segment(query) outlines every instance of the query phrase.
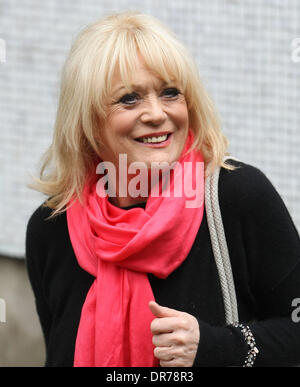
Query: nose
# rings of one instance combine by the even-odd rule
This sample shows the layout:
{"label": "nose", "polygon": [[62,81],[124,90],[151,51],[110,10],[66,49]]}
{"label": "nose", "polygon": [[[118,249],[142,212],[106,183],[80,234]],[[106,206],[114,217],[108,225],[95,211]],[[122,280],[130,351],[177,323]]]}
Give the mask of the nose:
{"label": "nose", "polygon": [[153,97],[149,98],[147,102],[146,102],[141,115],[141,121],[146,124],[150,124],[156,126],[160,125],[161,124],[166,120],[167,116],[167,115],[165,111],[161,102],[157,96],[151,96]]}

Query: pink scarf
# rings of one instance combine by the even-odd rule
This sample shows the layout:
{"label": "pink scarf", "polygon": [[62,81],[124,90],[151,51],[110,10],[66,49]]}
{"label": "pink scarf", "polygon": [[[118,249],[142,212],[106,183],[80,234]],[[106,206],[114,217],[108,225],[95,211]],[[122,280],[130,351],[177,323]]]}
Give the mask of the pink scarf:
{"label": "pink scarf", "polygon": [[[166,278],[185,260],[192,246],[201,223],[204,209],[204,175],[201,171],[200,184],[198,175],[198,188],[200,186],[201,202],[198,208],[188,208],[185,201],[190,199],[183,188],[182,197],[152,197],[150,192],[145,208],[132,208],[128,210],[116,207],[109,202],[108,197],[102,198],[96,194],[96,184],[86,184],[84,191],[85,206],[81,205],[77,199],[67,211],[68,229],[72,245],[79,264],[85,270],[96,278],[88,292],[82,309],[75,350],[74,366],[84,367],[99,366],[103,367],[140,366],[158,366],[158,362],[153,353],[152,335],[150,329],[150,324],[154,317],[147,305],[154,297],[147,275],[151,273],[160,278]],[[184,174],[187,181],[193,181],[195,190],[196,177],[195,170],[197,161],[203,166],[203,156],[196,149],[185,155],[193,140],[192,132],[190,131],[179,162],[182,167],[184,162],[191,162],[192,167]],[[178,168],[175,169],[170,180],[171,193],[173,187]]]}

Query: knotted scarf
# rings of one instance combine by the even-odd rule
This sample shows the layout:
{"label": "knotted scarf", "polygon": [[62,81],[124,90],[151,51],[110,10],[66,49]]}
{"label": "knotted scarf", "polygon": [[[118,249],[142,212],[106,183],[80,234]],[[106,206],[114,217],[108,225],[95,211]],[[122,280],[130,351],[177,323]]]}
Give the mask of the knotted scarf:
{"label": "knotted scarf", "polygon": [[[203,158],[199,149],[187,152],[193,141],[193,133],[189,131],[185,145],[176,167],[171,172],[169,182],[171,194],[176,184],[184,184],[197,189],[200,199],[195,205],[187,204],[193,189],[183,189],[180,198],[173,195],[158,196],[149,194],[145,208],[135,207],[126,210],[115,206],[108,201],[108,195],[101,197],[97,194],[96,184],[86,183],[83,192],[83,203],[75,198],[67,210],[67,219],[70,238],[79,266],[96,278],[89,290],[82,308],[75,346],[74,367],[119,367],[123,366],[138,367],[143,366],[147,367],[158,366],[158,361],[154,356],[150,324],[154,317],[148,306],[148,302],[155,299],[148,279],[147,272],[161,278],[167,278],[186,258],[191,249],[202,220],[204,208],[204,187]],[[183,169],[184,163],[188,163],[192,168]]]}

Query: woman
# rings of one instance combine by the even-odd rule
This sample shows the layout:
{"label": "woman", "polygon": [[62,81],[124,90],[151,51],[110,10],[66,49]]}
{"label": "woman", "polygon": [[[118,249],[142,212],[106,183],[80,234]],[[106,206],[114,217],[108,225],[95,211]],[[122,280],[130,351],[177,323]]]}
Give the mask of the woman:
{"label": "woman", "polygon": [[[132,12],[127,12],[110,16],[87,27],[75,41],[64,68],[53,143],[47,153],[36,188],[49,197],[35,212],[28,223],[26,246],[27,266],[46,343],[46,366],[234,366],[295,365],[300,363],[300,326],[292,317],[294,299],[300,295],[300,251],[299,236],[282,200],[269,181],[258,169],[234,159],[226,159],[227,141],[221,132],[213,105],[200,82],[196,66],[186,50],[173,34],[152,17]],[[220,281],[214,258],[203,198],[205,181],[220,166],[219,199],[235,285],[240,325],[226,323]]]}

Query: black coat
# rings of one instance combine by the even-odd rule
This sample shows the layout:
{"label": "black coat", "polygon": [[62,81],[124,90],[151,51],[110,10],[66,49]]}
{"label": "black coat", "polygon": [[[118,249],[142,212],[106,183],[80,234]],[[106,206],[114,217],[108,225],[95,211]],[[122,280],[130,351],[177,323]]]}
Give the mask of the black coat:
{"label": "black coat", "polygon": [[[241,167],[232,172],[221,168],[219,183],[219,199],[236,289],[240,321],[248,324],[253,332],[259,352],[255,366],[291,366],[300,364],[300,307],[298,314],[296,308],[300,293],[300,239],[294,224],[280,196],[263,173],[250,165],[232,160],[232,164]],[[46,366],[73,366],[75,340],[82,307],[87,293],[94,279],[91,275],[79,267],[69,237],[65,212],[52,220],[46,220],[51,210],[41,206],[34,213],[28,222],[26,244],[26,258],[29,276],[36,299],[36,304],[46,342]],[[188,256],[181,266],[166,279],[159,279],[148,273],[155,298],[159,304],[190,313],[198,319],[200,330],[200,341],[194,366],[242,366],[247,353],[247,345],[239,329],[226,326],[222,296],[217,270],[212,251],[205,211],[204,216],[193,246]]]}

